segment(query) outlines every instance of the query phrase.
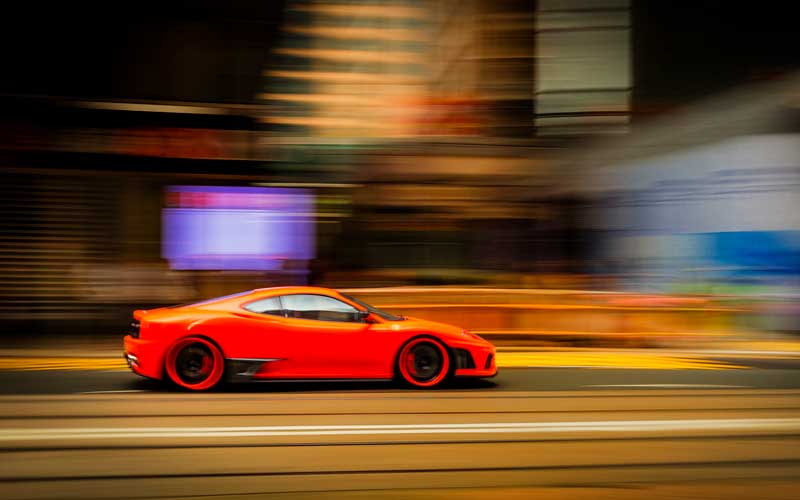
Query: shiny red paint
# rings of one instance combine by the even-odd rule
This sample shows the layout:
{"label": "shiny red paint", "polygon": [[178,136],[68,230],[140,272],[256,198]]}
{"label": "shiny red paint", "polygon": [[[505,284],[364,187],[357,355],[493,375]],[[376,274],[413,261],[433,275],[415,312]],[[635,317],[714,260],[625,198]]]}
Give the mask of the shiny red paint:
{"label": "shiny red paint", "polygon": [[[208,389],[222,378],[221,371],[213,373],[216,379],[193,385],[176,381],[175,364],[176,357],[189,338],[212,347],[228,364],[233,360],[266,360],[252,373],[246,373],[249,380],[371,379],[409,378],[398,368],[403,347],[421,337],[426,337],[445,352],[448,365],[441,376],[432,381],[411,383],[418,387],[435,386],[449,376],[490,377],[496,375],[495,348],[489,342],[458,327],[414,318],[392,321],[371,313],[364,322],[340,322],[293,318],[252,312],[242,306],[269,297],[303,294],[321,295],[338,299],[364,312],[364,308],[333,290],[315,287],[279,287],[255,290],[191,305],[135,311],[134,318],[140,322],[138,339],[128,334],[124,341],[126,358],[135,360],[130,367],[137,374],[156,379],[168,378],[189,389]],[[456,367],[454,349],[464,349],[471,355],[475,368]],[[215,353],[214,370],[220,370],[222,365]]]}

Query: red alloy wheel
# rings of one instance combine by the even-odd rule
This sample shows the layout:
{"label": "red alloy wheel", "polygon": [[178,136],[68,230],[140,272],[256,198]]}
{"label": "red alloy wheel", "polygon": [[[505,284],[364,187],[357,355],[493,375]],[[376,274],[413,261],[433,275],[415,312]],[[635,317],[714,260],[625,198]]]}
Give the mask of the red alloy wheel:
{"label": "red alloy wheel", "polygon": [[450,359],[447,349],[439,341],[429,338],[417,338],[410,341],[403,347],[398,358],[398,368],[405,382],[413,386],[423,388],[432,388],[446,380],[450,370]]}
{"label": "red alloy wheel", "polygon": [[224,370],[224,358],[218,347],[206,339],[190,337],[178,341],[169,351],[166,361],[166,371],[171,381],[182,388],[199,391],[212,388],[221,380]]}

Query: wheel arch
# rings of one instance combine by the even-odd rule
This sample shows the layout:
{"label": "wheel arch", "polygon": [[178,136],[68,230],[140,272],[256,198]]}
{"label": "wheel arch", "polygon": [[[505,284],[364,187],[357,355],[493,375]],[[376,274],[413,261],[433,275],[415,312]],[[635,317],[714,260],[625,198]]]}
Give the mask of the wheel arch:
{"label": "wheel arch", "polygon": [[193,333],[189,330],[186,335],[179,336],[173,340],[164,352],[164,356],[161,368],[163,377],[161,379],[173,382],[170,378],[168,365],[170,360],[170,354],[173,349],[183,341],[190,339],[194,339],[206,341],[218,349],[222,359],[222,372],[219,378],[224,379],[226,367],[225,366],[225,352],[219,343],[211,336],[201,333]]}
{"label": "wheel arch", "polygon": [[192,334],[194,333],[190,333],[176,340],[177,342],[186,338],[191,338],[196,337],[207,341],[211,343],[220,350],[224,359],[225,356],[225,352],[220,343],[211,336],[206,334],[200,333]]}
{"label": "wheel arch", "polygon": [[455,363],[453,363],[454,355],[453,349],[440,337],[432,333],[427,332],[414,335],[410,337],[400,344],[395,353],[393,358],[392,369],[392,378],[397,379],[401,376],[398,371],[399,358],[405,346],[412,341],[419,339],[428,339],[436,341],[444,347],[450,360],[450,365],[448,369],[448,376],[452,375],[455,370]]}

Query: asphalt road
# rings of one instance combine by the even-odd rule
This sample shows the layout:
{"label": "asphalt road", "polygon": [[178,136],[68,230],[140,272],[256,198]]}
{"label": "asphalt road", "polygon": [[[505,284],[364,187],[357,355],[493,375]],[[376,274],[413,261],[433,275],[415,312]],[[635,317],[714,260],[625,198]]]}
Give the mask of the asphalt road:
{"label": "asphalt road", "polygon": [[[756,362],[747,359],[747,369],[711,370],[592,368],[583,369],[567,368],[504,368],[494,379],[457,381],[449,388],[453,390],[530,391],[564,391],[571,390],[635,388],[731,388],[800,389],[800,360],[766,360],[761,362],[769,369],[758,368]],[[0,371],[0,395],[44,394],[78,394],[96,392],[135,391],[162,392],[175,390],[162,384],[135,376],[126,370],[45,370],[41,371]],[[403,388],[386,382],[364,383],[321,382],[312,384],[296,383],[264,383],[229,385],[217,392],[251,393],[266,394],[278,392],[381,391],[394,392]]]}
{"label": "asphalt road", "polygon": [[509,369],[492,381],[467,383],[436,391],[411,391],[388,384],[263,384],[234,387],[203,395],[175,392],[123,372],[0,372],[0,499],[193,498],[236,499],[271,498],[535,498],[539,499],[798,498],[800,481],[800,372],[790,369],[755,369],[735,370]]}

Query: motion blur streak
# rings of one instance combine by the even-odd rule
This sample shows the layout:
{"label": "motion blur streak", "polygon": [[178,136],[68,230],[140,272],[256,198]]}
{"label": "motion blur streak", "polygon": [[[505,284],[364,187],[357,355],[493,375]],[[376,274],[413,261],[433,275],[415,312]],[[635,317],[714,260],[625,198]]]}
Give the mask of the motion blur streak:
{"label": "motion blur streak", "polygon": [[[800,498],[800,59],[797,16],[785,0],[751,2],[624,0],[220,0],[119,2],[114,16],[93,2],[12,1],[4,3],[0,25],[0,500],[167,499],[217,500],[326,499],[747,500]],[[260,364],[262,382],[189,395],[130,373],[125,360],[155,376],[166,363],[137,352],[121,353],[124,333],[164,340],[164,327],[134,322],[134,310],[150,311],[260,288],[289,285],[333,288],[399,316],[458,326],[457,335],[481,337],[498,349],[483,362],[453,351],[456,370],[500,368],[493,380],[455,382],[431,392],[410,392],[390,382],[275,383],[272,361]],[[342,336],[317,318],[315,342],[300,342],[291,359],[337,365],[345,379],[358,375],[375,349],[362,344],[330,354]],[[222,378],[223,357],[241,358],[200,338],[199,374]],[[231,360],[227,376],[248,375],[251,361]],[[257,360],[282,358],[269,340]],[[240,328],[226,328],[241,335],[240,348],[258,344]],[[395,376],[386,363],[380,377]],[[362,339],[376,341],[374,327]]]}

